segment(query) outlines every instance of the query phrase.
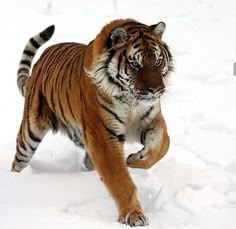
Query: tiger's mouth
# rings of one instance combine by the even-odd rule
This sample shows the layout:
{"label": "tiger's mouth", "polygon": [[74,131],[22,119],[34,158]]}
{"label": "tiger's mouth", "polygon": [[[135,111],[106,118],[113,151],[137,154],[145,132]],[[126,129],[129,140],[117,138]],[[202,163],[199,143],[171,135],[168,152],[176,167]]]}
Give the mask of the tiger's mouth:
{"label": "tiger's mouth", "polygon": [[131,93],[135,96],[137,100],[154,100],[159,98],[164,94],[165,90],[165,88],[163,88],[153,91],[141,91],[134,88],[129,88],[131,89]]}

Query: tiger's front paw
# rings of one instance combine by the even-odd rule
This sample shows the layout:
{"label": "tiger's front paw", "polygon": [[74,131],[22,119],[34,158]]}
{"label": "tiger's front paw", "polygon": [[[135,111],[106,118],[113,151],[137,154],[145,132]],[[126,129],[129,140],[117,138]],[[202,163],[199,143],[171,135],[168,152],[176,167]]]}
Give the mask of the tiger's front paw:
{"label": "tiger's front paw", "polygon": [[123,224],[126,224],[132,227],[137,226],[143,226],[148,225],[148,220],[147,218],[142,211],[136,210],[132,211],[132,212],[125,215],[122,215],[120,216],[118,221]]}
{"label": "tiger's front paw", "polygon": [[126,160],[126,163],[128,167],[135,168],[140,168],[145,169],[149,168],[147,162],[146,158],[144,158],[141,152],[137,152],[139,153],[131,154],[130,154]]}

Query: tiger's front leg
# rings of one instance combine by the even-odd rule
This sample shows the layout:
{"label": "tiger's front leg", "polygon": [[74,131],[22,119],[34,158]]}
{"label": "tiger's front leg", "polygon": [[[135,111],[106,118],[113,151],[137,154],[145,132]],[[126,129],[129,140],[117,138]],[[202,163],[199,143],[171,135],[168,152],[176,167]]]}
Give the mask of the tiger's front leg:
{"label": "tiger's front leg", "polygon": [[[87,151],[90,155],[95,166],[102,180],[108,189],[115,201],[117,205],[119,213],[118,221],[122,223],[127,224],[131,226],[143,226],[148,224],[147,219],[144,214],[137,196],[137,189],[128,171],[125,161],[123,151],[123,144],[119,135],[117,135],[113,132],[111,135],[111,130],[103,124],[97,124],[97,126],[94,125],[91,129],[87,128],[84,137],[85,147]],[[99,135],[95,134],[99,132]]]}
{"label": "tiger's front leg", "polygon": [[159,113],[153,121],[142,131],[141,136],[141,142],[144,146],[142,150],[137,153],[129,155],[126,161],[128,167],[137,168],[147,169],[151,167],[156,163],[167,153],[169,146],[169,142],[170,142],[167,130],[165,121],[161,113]]}

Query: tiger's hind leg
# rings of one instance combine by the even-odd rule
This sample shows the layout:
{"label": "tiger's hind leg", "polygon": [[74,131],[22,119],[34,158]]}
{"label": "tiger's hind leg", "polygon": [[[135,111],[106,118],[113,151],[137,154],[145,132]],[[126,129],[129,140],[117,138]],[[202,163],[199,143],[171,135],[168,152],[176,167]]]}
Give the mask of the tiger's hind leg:
{"label": "tiger's hind leg", "polygon": [[32,97],[29,96],[31,100],[26,98],[25,103],[23,120],[22,121],[19,132],[17,137],[16,152],[14,160],[12,164],[12,172],[19,172],[28,165],[36,150],[39,145],[49,129],[50,129],[50,125],[48,123],[48,116],[47,107],[43,100],[40,96],[36,96]]}
{"label": "tiger's hind leg", "polygon": [[39,128],[31,122],[30,123],[29,118],[25,119],[23,119],[17,138],[16,152],[14,160],[12,164],[12,168],[11,170],[15,172],[19,172],[28,165],[36,150],[41,142],[47,131],[47,129],[45,128]]}
{"label": "tiger's hind leg", "polygon": [[28,165],[36,150],[41,142],[47,131],[47,129],[43,128],[41,129],[36,127],[33,123],[28,120],[30,119],[23,119],[19,132],[17,137],[16,152],[14,160],[12,164],[12,171],[17,172],[19,172]]}

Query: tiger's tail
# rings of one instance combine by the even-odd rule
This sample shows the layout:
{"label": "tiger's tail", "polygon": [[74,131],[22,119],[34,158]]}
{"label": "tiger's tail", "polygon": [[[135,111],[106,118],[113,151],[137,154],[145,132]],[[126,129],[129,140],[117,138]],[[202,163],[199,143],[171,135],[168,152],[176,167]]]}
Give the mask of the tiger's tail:
{"label": "tiger's tail", "polygon": [[24,97],[26,92],[26,82],[30,74],[31,65],[34,57],[38,49],[51,38],[53,34],[55,29],[55,25],[52,25],[47,28],[38,34],[31,38],[30,39],[27,43],[24,49],[20,62],[17,74],[17,85],[22,96]]}

